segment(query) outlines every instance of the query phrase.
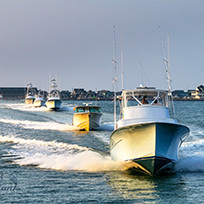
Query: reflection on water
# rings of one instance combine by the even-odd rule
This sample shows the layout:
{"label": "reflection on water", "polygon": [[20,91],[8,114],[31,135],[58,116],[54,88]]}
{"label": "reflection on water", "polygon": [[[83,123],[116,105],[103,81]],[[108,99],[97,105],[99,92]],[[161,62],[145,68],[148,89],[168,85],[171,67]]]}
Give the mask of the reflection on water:
{"label": "reflection on water", "polygon": [[156,184],[152,181],[149,180],[147,176],[136,176],[130,175],[123,173],[117,172],[113,172],[111,173],[107,173],[109,174],[108,179],[108,183],[116,194],[118,196],[128,200],[131,199],[136,199],[137,202],[141,201],[141,203],[145,200],[150,202],[151,200],[151,203],[156,203],[156,192],[155,187],[156,189]]}
{"label": "reflection on water", "polygon": [[134,203],[184,203],[189,201],[188,197],[188,193],[186,190],[186,180],[183,176],[176,174],[154,177],[147,176],[143,175],[132,175],[122,172],[107,172],[107,184],[111,187],[112,191],[112,195],[116,195],[119,200],[134,201]]}

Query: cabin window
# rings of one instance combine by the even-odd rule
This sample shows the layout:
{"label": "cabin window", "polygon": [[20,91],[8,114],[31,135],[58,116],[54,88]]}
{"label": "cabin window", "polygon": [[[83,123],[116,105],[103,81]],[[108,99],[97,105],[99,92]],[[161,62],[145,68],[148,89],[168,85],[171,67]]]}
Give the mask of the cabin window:
{"label": "cabin window", "polygon": [[75,112],[85,112],[84,108],[77,108]]}
{"label": "cabin window", "polygon": [[136,94],[132,92],[128,92],[124,97],[124,99],[123,103],[125,107],[135,106],[146,105],[156,105],[165,106],[167,105],[166,98],[166,93],[162,93],[156,92],[151,93],[151,95],[147,93],[145,95],[144,93],[138,94],[138,93]]}
{"label": "cabin window", "polygon": [[95,109],[96,108],[90,108],[90,112],[96,112]]}
{"label": "cabin window", "polygon": [[90,108],[90,112],[97,112],[95,113],[100,112],[102,111],[98,108]]}

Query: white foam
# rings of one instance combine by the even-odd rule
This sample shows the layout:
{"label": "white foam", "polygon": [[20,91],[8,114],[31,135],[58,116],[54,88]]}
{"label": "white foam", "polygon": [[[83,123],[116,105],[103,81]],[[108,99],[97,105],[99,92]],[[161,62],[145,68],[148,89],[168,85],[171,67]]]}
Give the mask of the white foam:
{"label": "white foam", "polygon": [[6,104],[6,107],[11,109],[25,111],[29,111],[27,110],[32,111],[37,111],[42,110],[40,111],[45,110],[48,108],[44,107],[35,108],[34,104],[28,104],[20,103],[16,103],[14,104]]}
{"label": "white foam", "polygon": [[58,170],[76,170],[92,172],[103,171],[108,171],[119,170],[123,169],[123,164],[112,161],[109,156],[103,156],[96,152],[88,150],[89,151],[84,151],[79,153],[71,154],[65,154],[67,153],[59,154],[55,153],[50,155],[46,153],[39,153],[29,156],[23,158],[16,161],[19,165],[36,165],[41,168],[46,168]]}
{"label": "white foam", "polygon": [[180,172],[198,172],[202,171],[203,173],[204,169],[204,152],[200,153],[196,153],[190,156],[183,158],[180,159],[176,162],[175,167],[175,171]]}
{"label": "white foam", "polygon": [[5,123],[13,124],[15,125],[19,125],[24,128],[27,129],[31,129],[48,130],[57,130],[61,131],[74,130],[78,130],[80,129],[69,124],[65,124],[54,122],[40,122],[36,121],[20,120],[3,119],[0,119],[0,122]]}
{"label": "white foam", "polygon": [[198,139],[194,141],[185,142],[183,143],[180,149],[182,155],[185,156],[191,155],[195,153],[196,152],[201,152],[199,151],[203,152],[204,150],[204,139]]}
{"label": "white foam", "polygon": [[9,151],[10,155],[17,155],[17,159],[14,160],[14,162],[20,165],[36,165],[40,168],[46,168],[58,170],[76,170],[93,172],[100,171],[108,171],[119,170],[123,169],[123,163],[115,162],[111,160],[110,156],[105,156],[86,147],[83,147],[75,144],[73,145],[65,143],[54,141],[46,141],[31,139],[25,139],[17,137],[11,136],[0,136],[0,142],[10,142],[15,143]]}
{"label": "white foam", "polygon": [[[26,146],[31,148],[36,147],[51,147],[55,149],[57,148],[61,148],[62,150],[66,148],[70,149],[74,149],[82,151],[83,150],[88,150],[88,148],[86,147],[82,147],[75,144],[70,144],[59,142],[58,142],[55,140],[51,141],[47,141],[32,139],[24,139],[19,137],[11,136],[1,136],[0,134],[0,142],[10,142],[21,145],[20,148],[22,145],[26,145]],[[18,145],[17,147],[19,147]]]}
{"label": "white foam", "polygon": [[[45,106],[37,107],[36,108],[34,104],[28,104],[20,103],[17,103],[13,104],[5,104],[7,108],[8,108],[16,110],[25,111],[40,112],[49,111],[51,110],[49,109]],[[58,110],[63,111],[73,111],[73,107],[66,105],[64,105]]]}
{"label": "white foam", "polygon": [[[175,164],[175,168],[174,168],[176,172],[195,172],[204,171],[204,139],[198,139],[197,135],[196,137],[196,140],[192,141],[184,142],[181,147],[180,150],[180,158]],[[195,139],[193,134],[191,139]]]}

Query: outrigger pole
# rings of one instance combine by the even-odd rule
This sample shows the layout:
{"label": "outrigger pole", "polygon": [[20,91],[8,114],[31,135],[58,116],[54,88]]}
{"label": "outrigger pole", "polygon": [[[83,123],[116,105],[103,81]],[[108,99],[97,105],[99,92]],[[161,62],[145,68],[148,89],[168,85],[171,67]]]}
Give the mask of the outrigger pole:
{"label": "outrigger pole", "polygon": [[123,51],[123,34],[121,37],[121,84],[122,92],[124,89],[124,66]]}
{"label": "outrigger pole", "polygon": [[160,37],[163,53],[163,59],[164,61],[166,74],[167,76],[166,75],[168,86],[168,94],[170,98],[172,105],[172,111],[174,116],[175,112],[174,106],[172,93],[171,88],[171,83],[172,79],[171,81],[170,68],[170,59],[169,44],[169,35],[167,35],[167,40],[168,52],[166,57],[166,54],[164,42],[162,38],[161,26],[159,26],[160,33]]}
{"label": "outrigger pole", "polygon": [[116,57],[116,43],[115,28],[115,24],[113,27],[113,51],[114,49],[112,62],[113,64],[113,83],[114,99],[114,129],[116,129],[116,89],[117,73],[116,66],[117,62]]}

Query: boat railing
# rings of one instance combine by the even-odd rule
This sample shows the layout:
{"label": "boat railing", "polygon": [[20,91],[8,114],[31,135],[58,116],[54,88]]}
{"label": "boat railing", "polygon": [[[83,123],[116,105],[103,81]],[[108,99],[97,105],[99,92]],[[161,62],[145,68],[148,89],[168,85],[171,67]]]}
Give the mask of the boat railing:
{"label": "boat railing", "polygon": [[156,103],[159,98],[159,90],[156,98],[155,96],[155,98],[151,103],[151,105],[156,104]]}
{"label": "boat railing", "polygon": [[133,91],[132,93],[132,97],[141,105],[143,105],[135,96]]}

